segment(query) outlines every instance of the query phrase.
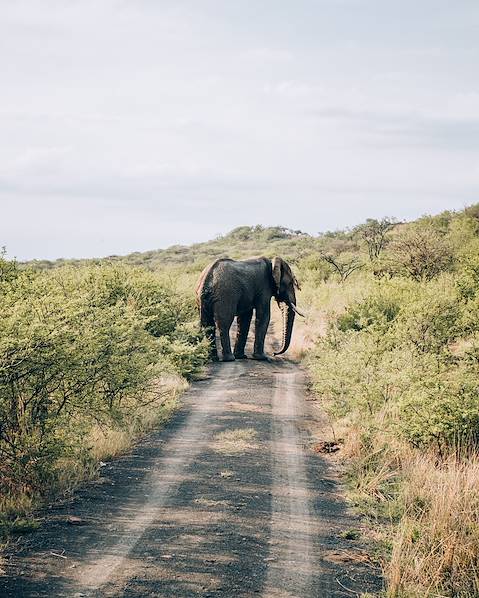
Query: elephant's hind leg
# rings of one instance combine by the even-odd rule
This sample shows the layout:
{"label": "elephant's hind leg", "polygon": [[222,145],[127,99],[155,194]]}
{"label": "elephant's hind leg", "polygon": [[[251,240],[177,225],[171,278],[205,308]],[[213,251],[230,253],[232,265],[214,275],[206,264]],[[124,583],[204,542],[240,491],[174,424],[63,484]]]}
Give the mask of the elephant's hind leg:
{"label": "elephant's hind leg", "polygon": [[210,356],[213,361],[218,361],[218,355],[216,343],[216,334],[215,325],[213,322],[213,325],[209,326],[206,331],[206,338],[208,339],[210,347]]}
{"label": "elephant's hind leg", "polygon": [[202,315],[200,311],[201,320],[201,324],[204,331],[207,339],[209,343],[210,351],[210,356],[213,361],[218,361],[218,356],[216,342],[216,326],[214,317],[212,313],[207,313],[203,314]]}
{"label": "elephant's hind leg", "polygon": [[222,361],[234,361],[235,357],[231,351],[230,334],[229,334],[231,325],[234,319],[234,315],[227,315],[229,316],[218,317],[218,324],[220,331],[220,336],[222,348]]}
{"label": "elephant's hind leg", "polygon": [[252,317],[253,310],[242,314],[237,317],[237,335],[235,345],[234,354],[237,359],[246,359],[246,356],[244,352],[248,334]]}

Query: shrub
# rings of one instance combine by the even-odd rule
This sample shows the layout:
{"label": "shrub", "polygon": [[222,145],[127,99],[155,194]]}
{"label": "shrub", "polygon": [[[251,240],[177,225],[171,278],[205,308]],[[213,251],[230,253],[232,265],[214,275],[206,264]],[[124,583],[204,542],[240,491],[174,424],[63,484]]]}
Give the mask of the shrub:
{"label": "shrub", "polygon": [[416,446],[433,446],[440,450],[460,440],[474,441],[474,427],[478,425],[479,402],[477,398],[477,373],[476,344],[469,342],[461,355],[455,349],[455,343],[463,332],[464,315],[471,306],[462,304],[451,279],[445,277],[428,283],[419,283],[397,280],[382,280],[375,283],[366,297],[353,303],[333,320],[327,337],[319,340],[315,352],[311,358],[311,366],[316,390],[322,395],[328,410],[335,417],[348,417],[365,425],[376,427],[375,418],[381,416],[381,425],[394,430]]}
{"label": "shrub", "polygon": [[479,240],[476,240],[467,246],[460,259],[460,272],[456,282],[459,293],[464,300],[474,299],[479,293]]}
{"label": "shrub", "polygon": [[0,434],[1,475],[0,492],[6,494],[41,492],[53,484],[58,460],[74,453],[78,459],[89,458],[82,438],[93,423],[121,425],[123,418],[131,417],[137,406],[151,400],[155,380],[162,372],[171,371],[190,377],[205,360],[206,353],[201,334],[187,328],[189,308],[185,299],[156,280],[153,274],[125,267],[103,266],[58,269],[47,273],[36,273],[26,270],[20,271],[3,259],[0,263],[1,280],[0,285]]}
{"label": "shrub", "polygon": [[451,268],[453,256],[451,248],[444,236],[439,233],[434,226],[430,225],[411,225],[400,232],[391,244],[389,258],[396,273],[407,275],[417,281],[430,280],[442,272]]}
{"label": "shrub", "polygon": [[337,322],[338,327],[341,331],[352,330],[358,331],[373,326],[382,330],[386,331],[397,316],[400,310],[404,294],[408,290],[407,285],[379,281],[376,285],[371,293],[361,301],[354,303],[346,308],[345,312],[338,317]]}
{"label": "shrub", "polygon": [[404,437],[416,446],[434,446],[442,455],[447,447],[458,445],[475,445],[479,439],[479,382],[476,372],[464,365],[452,370],[435,363],[420,374],[400,402],[400,428]]}
{"label": "shrub", "polygon": [[312,284],[316,285],[327,280],[331,273],[331,269],[323,259],[320,254],[313,253],[301,258],[298,263],[301,274],[301,279],[307,279]]}
{"label": "shrub", "polygon": [[389,231],[394,227],[396,223],[395,219],[388,218],[384,218],[379,221],[375,219],[367,219],[365,223],[356,227],[354,231],[366,244],[370,261],[374,261],[378,259],[387,242],[387,236]]}
{"label": "shrub", "polygon": [[415,294],[402,307],[396,325],[396,335],[399,341],[405,344],[411,343],[417,351],[437,353],[446,348],[454,339],[459,332],[459,322],[461,315],[461,307],[453,287],[448,281],[441,281],[437,284],[433,283],[417,287]]}

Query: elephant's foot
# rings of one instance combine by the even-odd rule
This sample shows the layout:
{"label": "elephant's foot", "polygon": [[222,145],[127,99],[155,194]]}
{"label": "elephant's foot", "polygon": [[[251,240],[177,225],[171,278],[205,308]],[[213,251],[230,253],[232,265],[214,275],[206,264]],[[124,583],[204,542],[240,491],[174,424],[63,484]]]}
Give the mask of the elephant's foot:
{"label": "elephant's foot", "polygon": [[222,361],[225,362],[230,362],[235,361],[235,356],[231,353],[223,355]]}
{"label": "elephant's foot", "polygon": [[266,354],[262,353],[254,353],[252,357],[253,357],[253,359],[261,361],[270,361],[269,357]]}
{"label": "elephant's foot", "polygon": [[240,360],[244,359],[248,359],[248,358],[245,353],[236,353],[235,351],[234,355],[235,359]]}

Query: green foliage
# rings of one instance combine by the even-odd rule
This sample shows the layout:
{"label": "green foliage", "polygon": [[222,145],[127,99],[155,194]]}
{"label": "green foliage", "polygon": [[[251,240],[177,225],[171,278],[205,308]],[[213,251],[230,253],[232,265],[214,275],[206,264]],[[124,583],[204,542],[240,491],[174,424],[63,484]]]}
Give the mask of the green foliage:
{"label": "green foliage", "polygon": [[385,333],[388,329],[390,323],[394,321],[400,310],[403,297],[410,289],[406,283],[393,283],[383,281],[376,283],[375,290],[363,300],[347,307],[344,313],[339,315],[337,322],[338,327],[340,331],[354,330],[359,331],[369,327],[374,326]]}
{"label": "green foliage", "polygon": [[2,495],[39,492],[54,482],[57,461],[73,453],[77,459],[88,459],[88,451],[82,440],[92,424],[121,424],[124,418],[132,417],[138,407],[151,400],[155,379],[166,372],[174,372],[187,377],[192,376],[206,359],[205,343],[199,331],[188,325],[191,314],[190,301],[167,286],[151,273],[124,266],[96,266],[58,269],[50,273],[35,273],[29,270],[21,270],[3,257],[0,261],[0,410],[0,491]]}
{"label": "green foliage", "polygon": [[311,283],[316,285],[329,279],[331,273],[331,269],[321,256],[315,253],[311,253],[299,259],[298,264],[303,279],[307,277]]}
{"label": "green foliage", "polygon": [[[320,336],[308,358],[315,391],[329,415],[332,429],[344,438],[344,453],[348,458],[348,479],[354,490],[355,505],[367,516],[375,519],[375,535],[381,534],[388,595],[477,596],[477,524],[479,417],[479,205],[458,214],[449,212],[395,227],[379,258],[339,286],[331,281],[315,283],[312,276],[303,276],[308,286],[302,293],[317,310],[322,310],[322,326],[315,326]],[[330,304],[329,327],[325,335],[324,303]],[[315,322],[311,316],[306,328]]]}
{"label": "green foliage", "polygon": [[416,446],[435,446],[441,453],[445,446],[477,444],[479,437],[479,400],[478,395],[479,387],[477,365],[474,369],[463,363],[454,368],[445,368],[443,363],[437,364],[425,373],[428,377],[417,381],[404,395],[400,403],[400,428],[403,435]]}
{"label": "green foliage", "polygon": [[204,337],[197,322],[189,322],[179,325],[175,330],[175,334],[169,338],[165,336],[160,339],[161,354],[168,358],[173,365],[175,369],[188,379],[195,375],[201,367],[207,360],[209,356],[209,343]]}
{"label": "green foliage", "polygon": [[10,261],[6,259],[6,250],[4,246],[0,251],[0,289],[4,289],[8,288],[8,285],[13,283],[19,274],[19,270],[17,262],[14,260]]}
{"label": "green foliage", "polygon": [[428,282],[385,280],[378,281],[365,298],[347,307],[345,311],[333,319],[327,336],[319,340],[310,360],[316,390],[322,397],[329,412],[335,417],[355,418],[364,427],[387,429],[394,435],[398,433],[416,446],[434,446],[441,451],[449,444],[477,442],[479,427],[479,354],[476,342],[470,337],[471,323],[479,321],[471,316],[471,306],[476,307],[475,298],[467,302],[463,301],[453,278],[449,276]]}
{"label": "green foliage", "polygon": [[344,282],[356,271],[363,267],[362,261],[358,258],[357,254],[344,251],[340,255],[324,254],[321,257],[330,268],[331,273],[333,273],[338,277],[340,282]]}
{"label": "green foliage", "polygon": [[458,321],[460,317],[461,307],[452,285],[446,281],[418,286],[415,293],[403,307],[396,326],[396,336],[404,345],[411,343],[417,352],[438,353],[446,349],[459,332],[458,327]]}
{"label": "green foliage", "polygon": [[356,227],[354,231],[366,244],[370,261],[377,260],[388,242],[388,233],[395,225],[395,220],[390,218],[384,218],[379,221],[375,219],[367,219],[365,223]]}
{"label": "green foliage", "polygon": [[460,272],[457,281],[457,286],[462,297],[466,300],[474,299],[479,293],[479,239],[475,239],[472,243],[469,244],[461,256],[460,263]]}

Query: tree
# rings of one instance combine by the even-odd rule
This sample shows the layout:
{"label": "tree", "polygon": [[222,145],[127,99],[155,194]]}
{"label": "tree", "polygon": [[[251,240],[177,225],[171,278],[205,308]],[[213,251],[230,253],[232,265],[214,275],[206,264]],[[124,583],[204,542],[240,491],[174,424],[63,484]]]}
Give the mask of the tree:
{"label": "tree", "polygon": [[453,256],[451,248],[446,239],[431,226],[410,226],[398,235],[391,246],[391,258],[399,271],[405,273],[415,280],[430,280],[442,271],[447,270],[451,265]]}
{"label": "tree", "polygon": [[381,252],[384,248],[387,240],[386,237],[387,233],[397,224],[395,220],[391,218],[384,218],[379,221],[375,219],[367,219],[365,223],[355,228],[354,231],[367,243],[369,257],[372,262],[379,258]]}
{"label": "tree", "polygon": [[322,259],[332,267],[332,269],[338,273],[340,277],[340,281],[343,282],[355,271],[361,268],[363,265],[357,256],[347,254],[343,254],[340,256],[334,256],[330,254],[323,254]]}

